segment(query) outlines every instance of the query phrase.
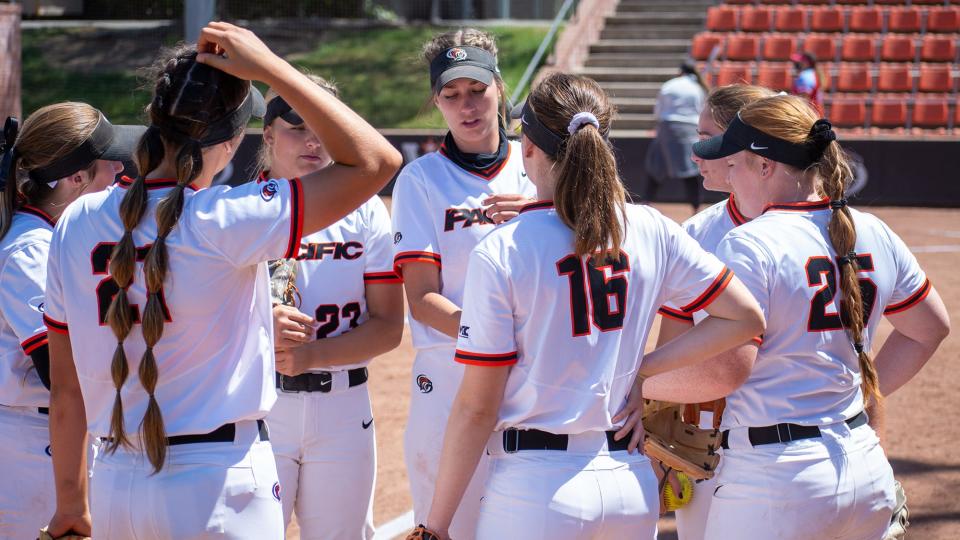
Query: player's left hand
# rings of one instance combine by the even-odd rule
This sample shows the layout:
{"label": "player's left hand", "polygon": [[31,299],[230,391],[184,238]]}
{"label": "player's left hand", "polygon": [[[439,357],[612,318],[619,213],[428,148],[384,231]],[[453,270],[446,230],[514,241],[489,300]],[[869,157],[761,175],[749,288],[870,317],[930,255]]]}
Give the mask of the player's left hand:
{"label": "player's left hand", "polygon": [[285,376],[296,376],[305,372],[313,366],[309,365],[310,357],[301,349],[277,349],[275,352],[275,370]]}
{"label": "player's left hand", "polygon": [[485,199],[481,203],[483,206],[487,206],[484,211],[485,215],[496,224],[505,222],[517,216],[522,207],[535,201],[534,200],[519,194],[496,194]]}
{"label": "player's left hand", "polygon": [[635,450],[642,454],[645,435],[642,418],[644,407],[644,400],[642,390],[644,378],[638,376],[635,381],[625,405],[612,419],[613,424],[617,424],[623,421],[623,425],[615,434],[614,438],[618,441],[630,434],[631,437],[626,450],[632,454]]}
{"label": "player's left hand", "polygon": [[278,304],[273,309],[275,344],[275,349],[292,349],[316,339],[316,327],[317,321],[308,315],[299,311],[295,307]]}

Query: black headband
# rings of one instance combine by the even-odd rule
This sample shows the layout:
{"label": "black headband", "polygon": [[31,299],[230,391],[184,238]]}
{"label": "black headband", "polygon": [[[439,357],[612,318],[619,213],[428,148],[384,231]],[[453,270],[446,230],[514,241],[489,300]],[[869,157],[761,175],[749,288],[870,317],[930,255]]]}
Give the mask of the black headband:
{"label": "black headband", "polygon": [[200,140],[201,147],[209,147],[232,139],[241,129],[245,128],[252,116],[263,118],[265,111],[263,96],[255,86],[251,85],[249,93],[239,106],[219,119],[209,123],[205,134]]}
{"label": "black headband", "polygon": [[458,78],[470,78],[489,85],[493,82],[494,76],[500,74],[495,56],[483,49],[469,46],[459,46],[448,49],[438,55],[430,62],[430,82],[435,95],[449,82]]}
{"label": "black headband", "polygon": [[303,119],[292,108],[282,97],[276,96],[267,103],[266,109],[266,113],[263,118],[263,126],[269,126],[278,117],[293,125],[300,125],[304,123]]}
{"label": "black headband", "polygon": [[711,160],[723,158],[744,150],[748,151],[775,161],[803,169],[818,161],[829,143],[837,139],[829,121],[820,118],[814,125],[806,142],[799,144],[784,140],[766,133],[743,122],[739,112],[722,135],[693,144],[693,152],[702,159]]}
{"label": "black headband", "polygon": [[522,133],[528,137],[534,144],[550,156],[555,157],[560,153],[566,137],[554,132],[541,123],[539,119],[531,107],[527,99],[518,112],[516,107],[511,116],[520,120]]}
{"label": "black headband", "polygon": [[111,161],[129,161],[140,137],[146,128],[142,126],[113,126],[101,113],[97,125],[89,137],[77,147],[46,167],[41,167],[30,170],[28,174],[31,180],[44,183],[55,181],[87,168],[99,159]]}

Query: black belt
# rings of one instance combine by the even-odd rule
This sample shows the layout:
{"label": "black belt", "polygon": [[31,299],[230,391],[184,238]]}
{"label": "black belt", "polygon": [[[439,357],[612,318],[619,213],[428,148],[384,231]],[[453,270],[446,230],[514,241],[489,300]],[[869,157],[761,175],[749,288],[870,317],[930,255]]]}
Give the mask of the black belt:
{"label": "black belt", "polygon": [[[788,423],[782,423],[776,425],[761,427],[748,427],[748,437],[751,445],[756,446],[769,444],[782,443],[799,440],[822,437],[819,426],[806,426]],[[864,410],[844,422],[852,429],[862,426],[868,422],[868,416]],[[729,449],[728,442],[729,430],[722,431],[721,448]]]}
{"label": "black belt", "polygon": [[[565,434],[555,434],[535,429],[527,430],[519,430],[512,427],[503,431],[503,448],[506,453],[512,453],[524,450],[550,450],[567,451],[569,436]],[[630,433],[618,441],[614,440],[615,431],[606,431],[606,435],[609,451],[617,451],[626,450],[630,439]]]}
{"label": "black belt", "polygon": [[49,408],[47,407],[38,407],[37,410],[38,413],[44,415],[49,415]]}
{"label": "black belt", "polygon": [[[173,446],[187,444],[221,442],[234,442],[236,434],[236,424],[232,423],[223,425],[211,432],[204,434],[179,435],[166,438],[168,446]],[[266,422],[262,419],[257,419],[257,424],[260,441],[268,441],[269,439]],[[106,442],[112,442],[112,438],[106,438],[101,439]]]}
{"label": "black belt", "polygon": [[[330,392],[332,388],[333,372],[325,371],[315,373],[305,373],[295,376],[286,376],[276,372],[276,388],[284,392],[319,392],[326,393]],[[349,387],[354,387],[364,384],[368,379],[368,372],[366,367],[349,369],[348,373]]]}

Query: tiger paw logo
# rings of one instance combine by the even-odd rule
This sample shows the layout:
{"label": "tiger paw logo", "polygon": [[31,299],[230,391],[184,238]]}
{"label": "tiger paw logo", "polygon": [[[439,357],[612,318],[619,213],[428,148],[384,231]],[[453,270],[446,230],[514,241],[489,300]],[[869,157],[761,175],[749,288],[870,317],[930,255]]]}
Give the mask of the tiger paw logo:
{"label": "tiger paw logo", "polygon": [[467,52],[460,48],[453,48],[448,50],[446,54],[447,58],[456,61],[464,61],[467,57]]}
{"label": "tiger paw logo", "polygon": [[425,394],[430,393],[433,389],[433,383],[425,374],[421,374],[417,376],[416,382],[421,392]]}
{"label": "tiger paw logo", "polygon": [[394,236],[393,242],[395,246],[396,245],[399,244],[403,237],[401,233],[402,232],[396,232]]}
{"label": "tiger paw logo", "polygon": [[275,179],[271,179],[262,185],[260,196],[265,201],[270,201],[275,197],[279,190],[279,186]]}
{"label": "tiger paw logo", "polygon": [[272,492],[273,496],[278,502],[281,501],[281,486],[279,482],[275,482],[272,488]]}

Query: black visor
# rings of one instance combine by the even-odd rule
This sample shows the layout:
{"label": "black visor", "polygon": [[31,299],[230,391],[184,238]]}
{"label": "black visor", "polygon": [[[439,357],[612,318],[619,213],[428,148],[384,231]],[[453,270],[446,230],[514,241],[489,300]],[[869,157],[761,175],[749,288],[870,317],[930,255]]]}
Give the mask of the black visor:
{"label": "black visor", "polygon": [[266,110],[263,96],[255,86],[251,85],[249,93],[242,103],[235,109],[221,118],[210,123],[205,134],[200,140],[201,146],[208,147],[230,140],[242,129],[246,127],[251,117],[263,118]]}
{"label": "black visor", "polygon": [[291,124],[298,126],[304,123],[303,119],[292,108],[282,97],[278,96],[270,100],[266,107],[266,113],[263,119],[264,126],[268,126],[272,124],[274,120],[278,117]]}
{"label": "black visor", "polygon": [[802,169],[817,161],[820,155],[811,144],[796,144],[770,135],[743,122],[738,113],[723,134],[693,144],[693,153],[701,159],[712,160],[726,157],[741,151],[746,150],[766,158]]}
{"label": "black visor", "polygon": [[559,154],[565,139],[565,137],[554,132],[542,124],[529,104],[527,99],[523,103],[514,107],[511,112],[511,118],[520,120],[522,133],[528,137],[535,145],[549,155],[555,157]]}
{"label": "black visor", "polygon": [[140,138],[146,130],[145,126],[123,125],[114,126],[101,114],[97,126],[88,138],[76,148],[48,166],[29,170],[29,176],[32,180],[45,183],[54,181],[71,175],[92,165],[96,160],[119,161],[130,161]]}
{"label": "black visor", "polygon": [[457,46],[449,49],[439,54],[430,63],[431,86],[435,95],[449,82],[459,78],[469,78],[488,85],[493,84],[494,76],[500,73],[494,56],[487,51],[479,48],[467,46]]}

